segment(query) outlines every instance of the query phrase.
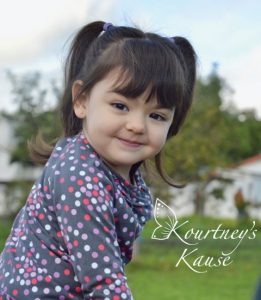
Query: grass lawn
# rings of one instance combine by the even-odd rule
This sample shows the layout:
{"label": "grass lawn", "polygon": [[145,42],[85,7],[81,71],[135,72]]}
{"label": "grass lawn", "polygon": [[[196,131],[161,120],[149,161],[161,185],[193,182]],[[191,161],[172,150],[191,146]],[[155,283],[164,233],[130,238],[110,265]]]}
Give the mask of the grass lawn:
{"label": "grass lawn", "polygon": [[[168,240],[151,240],[150,237],[155,228],[158,226],[153,219],[147,225],[140,243],[140,255],[135,258],[131,264],[126,267],[126,271],[129,283],[135,299],[186,300],[194,299],[199,300],[229,300],[233,299],[240,300],[252,299],[259,276],[261,276],[261,241],[260,224],[257,225],[258,229],[255,239],[251,240],[247,238],[250,234],[246,236],[238,247],[230,256],[233,261],[230,265],[210,268],[206,266],[207,272],[199,274],[194,272],[183,262],[176,266],[185,248],[189,248],[187,253],[198,247],[198,251],[185,258],[192,265],[197,256],[212,256],[217,259],[220,256],[222,251],[229,252],[233,250],[237,244],[239,240],[223,239],[218,239],[214,240],[213,236],[199,242],[198,246],[187,246],[172,234]],[[207,230],[217,228],[218,225],[222,223],[221,229],[229,229],[232,231],[236,229],[242,230],[251,229],[252,223],[247,223],[239,225],[234,221],[217,220],[209,218],[190,217],[188,224],[179,231],[180,236],[184,236],[185,232],[190,228]]]}
{"label": "grass lawn", "polygon": [[[258,278],[261,276],[261,242],[260,223],[254,227],[258,229],[255,239],[248,239],[249,234],[244,238],[238,247],[231,255],[232,263],[226,267],[222,266],[210,268],[206,266],[207,272],[200,274],[193,272],[183,261],[176,268],[176,265],[186,247],[189,252],[198,247],[197,252],[191,254],[186,259],[191,266],[196,258],[201,255],[214,257],[216,259],[220,256],[222,251],[229,252],[233,250],[237,244],[239,240],[223,239],[218,239],[214,240],[213,235],[201,241],[195,246],[187,246],[182,242],[172,233],[168,240],[153,240],[150,238],[154,229],[158,226],[153,219],[147,225],[140,240],[139,254],[130,264],[126,266],[126,271],[129,285],[132,291],[135,300],[200,300],[243,300],[252,299]],[[237,228],[239,231],[251,228],[252,223],[237,224],[236,221],[217,220],[209,218],[202,218],[193,216],[183,220],[190,220],[188,224],[178,230],[179,235],[183,237],[190,228],[207,230],[217,228],[218,224],[222,224],[222,229],[230,229],[230,233]],[[2,223],[0,219],[0,252],[10,231],[11,222]],[[205,268],[194,267],[200,271]],[[189,242],[196,242],[190,238]]]}

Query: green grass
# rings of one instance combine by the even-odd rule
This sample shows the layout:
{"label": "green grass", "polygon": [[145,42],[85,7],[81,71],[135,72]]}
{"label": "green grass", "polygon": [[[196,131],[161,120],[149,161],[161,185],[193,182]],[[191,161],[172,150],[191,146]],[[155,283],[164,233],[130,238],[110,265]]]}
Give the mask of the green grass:
{"label": "green grass", "polygon": [[7,238],[10,233],[11,228],[12,224],[12,221],[8,220],[0,220],[0,252],[1,252],[4,246],[5,242]]}
{"label": "green grass", "polygon": [[[231,256],[233,262],[227,267],[224,266],[208,268],[208,273],[198,274],[189,269],[185,263],[181,263],[177,268],[176,265],[185,248],[190,248],[189,252],[195,248],[194,246],[187,247],[173,235],[167,240],[151,240],[150,237],[154,229],[158,226],[154,220],[149,222],[145,229],[140,245],[140,255],[133,260],[126,268],[129,283],[135,299],[187,300],[193,299],[200,300],[227,300],[234,299],[241,300],[252,299],[258,279],[261,274],[261,243],[260,224],[257,225],[258,231],[255,240],[244,239]],[[190,217],[190,223],[183,227],[178,233],[182,236],[190,228],[198,229],[200,228],[205,230],[215,228],[221,223],[223,224],[222,228],[233,230],[237,229],[244,230],[251,228],[252,224],[247,222],[239,224],[237,222],[229,220],[217,220],[209,218]],[[222,250],[228,252],[232,250],[236,246],[237,242],[232,240],[215,240],[210,237],[198,243],[197,247],[199,251],[186,258],[191,265],[196,257],[201,255],[217,257],[221,255]]]}
{"label": "green grass", "polygon": [[[140,245],[139,254],[130,264],[126,266],[126,271],[129,285],[132,291],[135,300],[195,300],[232,300],[230,299],[243,300],[252,299],[258,278],[261,274],[261,235],[260,231],[261,225],[257,224],[258,231],[255,239],[251,240],[244,239],[239,246],[231,256],[232,264],[226,267],[208,268],[208,272],[203,274],[198,274],[190,270],[183,262],[177,267],[175,266],[186,246],[181,242],[172,234],[168,240],[153,240],[150,238],[154,229],[158,226],[153,219],[147,225],[140,240]],[[178,231],[180,236],[184,236],[185,232],[190,228],[207,230],[215,228],[222,222],[222,228],[233,230],[237,229],[244,230],[251,227],[252,223],[243,223],[239,224],[235,221],[227,220],[218,220],[210,218],[203,218],[194,216],[189,218],[189,224],[187,224]],[[230,251],[236,246],[236,240],[214,240],[210,237],[198,243],[198,252],[192,255],[187,260],[191,265],[196,257],[201,255],[217,257],[221,254],[221,251]],[[2,223],[0,219],[0,252],[10,231],[11,222]],[[189,246],[190,252],[195,246]]]}

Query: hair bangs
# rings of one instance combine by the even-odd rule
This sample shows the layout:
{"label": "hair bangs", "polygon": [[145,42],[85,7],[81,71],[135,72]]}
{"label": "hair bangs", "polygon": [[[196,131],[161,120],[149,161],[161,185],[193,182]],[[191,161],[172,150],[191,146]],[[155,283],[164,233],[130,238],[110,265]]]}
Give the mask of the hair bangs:
{"label": "hair bangs", "polygon": [[[147,97],[146,101],[156,98],[158,105],[161,107],[173,109],[183,97],[185,88],[183,84],[184,80],[184,72],[179,61],[173,58],[173,50],[169,47],[168,43],[164,43],[156,41],[152,41],[147,39],[133,39],[129,38],[117,43],[113,44],[104,54],[100,61],[98,73],[104,77],[110,72],[118,68],[119,70],[118,76],[113,87],[113,91],[122,95],[128,98],[136,98],[147,92]],[[91,78],[94,78],[93,73]]]}

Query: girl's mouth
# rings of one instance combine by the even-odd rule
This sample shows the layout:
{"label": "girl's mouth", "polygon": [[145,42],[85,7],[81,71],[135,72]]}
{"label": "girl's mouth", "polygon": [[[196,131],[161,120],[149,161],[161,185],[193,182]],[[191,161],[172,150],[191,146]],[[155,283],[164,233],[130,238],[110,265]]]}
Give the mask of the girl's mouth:
{"label": "girl's mouth", "polygon": [[142,146],[142,144],[138,142],[134,141],[126,140],[127,139],[118,138],[121,143],[126,146],[134,148],[138,148],[138,147]]}

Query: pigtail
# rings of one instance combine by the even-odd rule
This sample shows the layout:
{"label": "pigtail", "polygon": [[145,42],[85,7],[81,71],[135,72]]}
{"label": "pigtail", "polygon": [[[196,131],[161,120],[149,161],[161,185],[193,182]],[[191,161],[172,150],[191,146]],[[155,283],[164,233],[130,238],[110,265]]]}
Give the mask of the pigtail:
{"label": "pigtail", "polygon": [[103,30],[104,22],[100,21],[96,21],[85,26],[81,29],[75,37],[73,41],[66,60],[65,67],[65,87],[70,83],[76,79],[80,72],[85,60],[86,53],[88,49],[92,43],[100,34]]}
{"label": "pigtail", "polygon": [[[84,26],[77,34],[73,41],[68,55],[66,60],[64,69],[65,73],[64,82],[65,86],[59,109],[61,112],[61,117],[64,131],[63,136],[70,136],[78,133],[82,128],[82,121],[76,117],[72,108],[73,102],[71,88],[72,90],[72,85],[75,80],[79,79],[79,74],[81,73],[81,69],[84,64],[87,50],[93,42],[103,30],[103,26],[105,23],[101,21],[97,21]],[[28,147],[30,156],[33,162],[40,165],[44,165],[49,158],[53,150],[56,140],[49,145],[44,139],[40,131],[37,135],[35,139],[28,142]]]}
{"label": "pigtail", "polygon": [[[183,99],[179,99],[182,103],[175,108],[174,120],[168,132],[167,139],[177,134],[180,128],[184,122],[192,102],[195,83],[196,77],[196,54],[192,46],[186,38],[180,37],[173,37],[170,42],[174,42],[175,47],[178,51],[179,59],[183,69],[185,79]],[[155,156],[154,160],[156,168],[162,179],[168,184],[173,187],[178,188],[183,188],[186,184],[179,184],[173,181],[168,175],[165,171],[162,165],[162,150]]]}
{"label": "pigtail", "polygon": [[183,104],[178,107],[175,112],[174,121],[170,129],[168,135],[168,139],[172,136],[177,134],[180,128],[184,122],[192,102],[195,83],[196,77],[196,63],[197,57],[195,52],[192,46],[189,41],[185,38],[177,36],[177,37],[172,38],[175,44],[179,51],[180,57],[180,61],[183,66],[185,78],[184,95],[182,100]]}
{"label": "pigtail", "polygon": [[62,98],[60,110],[62,114],[62,120],[64,132],[64,136],[69,136],[77,134],[81,130],[82,126],[82,121],[76,117],[72,108],[73,102],[71,91],[73,82],[78,79],[81,79],[80,76],[85,60],[87,51],[93,42],[100,34],[103,30],[103,27],[105,23],[101,21],[97,21],[89,24],[83,27],[76,36],[73,41],[68,55],[65,64],[65,90]]}

